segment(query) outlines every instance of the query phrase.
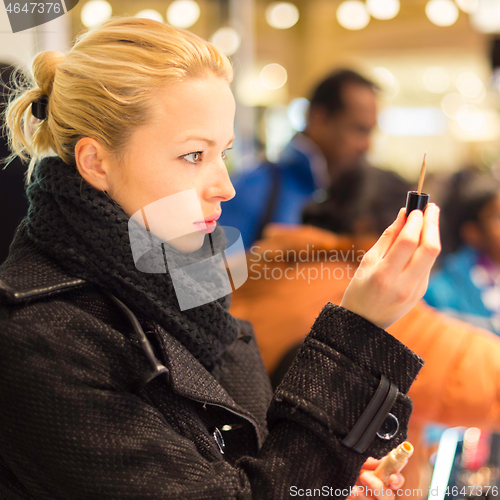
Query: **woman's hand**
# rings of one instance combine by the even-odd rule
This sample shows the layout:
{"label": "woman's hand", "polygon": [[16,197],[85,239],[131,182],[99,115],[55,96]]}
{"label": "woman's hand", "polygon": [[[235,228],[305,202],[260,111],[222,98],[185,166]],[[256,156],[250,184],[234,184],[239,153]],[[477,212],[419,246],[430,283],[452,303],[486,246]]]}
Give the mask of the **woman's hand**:
{"label": "woman's hand", "polygon": [[381,460],[377,460],[373,458],[369,458],[365,463],[362,468],[356,484],[349,499],[354,500],[365,500],[372,499],[383,500],[395,497],[393,492],[401,488],[404,483],[404,478],[401,473],[392,474],[389,478],[389,484],[385,485],[379,478],[374,475],[372,471],[377,467]]}
{"label": "woman's hand", "polygon": [[356,313],[380,327],[385,329],[409,311],[424,294],[427,288],[430,271],[441,249],[439,233],[439,208],[434,204],[428,204],[424,214],[419,210],[413,210],[406,219],[404,207],[401,209],[396,220],[382,235],[375,245],[366,253],[344,295],[341,306]]}

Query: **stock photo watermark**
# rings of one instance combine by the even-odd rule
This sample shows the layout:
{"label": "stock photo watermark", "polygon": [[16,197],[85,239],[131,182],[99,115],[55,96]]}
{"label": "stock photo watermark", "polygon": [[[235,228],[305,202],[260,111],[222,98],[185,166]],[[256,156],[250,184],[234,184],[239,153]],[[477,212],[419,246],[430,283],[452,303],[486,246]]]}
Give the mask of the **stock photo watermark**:
{"label": "stock photo watermark", "polygon": [[[368,487],[358,486],[353,486],[348,488],[340,489],[328,486],[323,486],[319,488],[300,488],[296,486],[290,486],[289,491],[291,497],[356,497],[360,496],[375,497],[384,495],[397,497],[402,496],[419,498],[423,498],[424,494],[421,488],[416,489],[402,488],[395,490],[387,488],[373,489]],[[499,490],[498,486],[465,486],[461,487],[448,485],[443,487],[429,486],[427,496],[428,499],[437,498],[443,498],[446,496],[459,497],[487,497],[489,494],[495,497],[499,495]]]}
{"label": "stock photo watermark", "polygon": [[363,278],[364,270],[356,266],[348,264],[344,267],[333,268],[321,262],[318,267],[306,267],[296,263],[293,265],[289,265],[285,268],[262,265],[251,264],[250,269],[251,273],[249,277],[250,280],[302,280],[309,284],[319,279],[324,280],[342,280],[346,279],[351,280],[356,273],[359,278]]}
{"label": "stock photo watermark", "polygon": [[4,4],[9,20],[11,28],[13,33],[17,33],[46,23],[67,13],[71,10],[78,4],[79,0],[56,0],[49,2],[44,1],[30,2],[25,1],[15,2],[4,0]]}
{"label": "stock photo watermark", "polygon": [[[249,251],[248,264],[250,271],[249,280],[302,280],[309,284],[319,279],[324,280],[341,280],[346,279],[351,280],[357,272],[360,278],[364,272],[358,266],[366,254],[366,250],[355,249],[353,244],[351,249],[340,250],[334,249],[330,250],[320,249],[315,249],[313,244],[299,250],[291,249],[286,250],[276,249],[272,250],[268,249],[264,250],[258,245],[252,246]],[[341,263],[341,266],[332,266],[331,263]]]}
{"label": "stock photo watermark", "polygon": [[300,250],[290,249],[286,250],[278,249],[272,250],[268,249],[263,251],[261,246],[257,245],[252,246],[249,251],[251,256],[249,259],[250,262],[294,262],[298,263],[319,262],[325,261],[332,262],[351,262],[355,261],[360,263],[367,251],[360,249],[355,249],[353,244],[351,248],[346,250],[340,249],[333,249],[329,250],[321,249],[315,249],[315,244],[309,245]]}
{"label": "stock photo watermark", "polygon": [[359,486],[353,486],[348,488],[340,489],[328,486],[323,486],[320,488],[299,488],[295,486],[291,486],[289,491],[291,497],[333,497],[337,498],[342,497],[355,497],[363,495],[368,497],[387,496],[399,496],[403,495],[420,498],[424,495],[422,489],[406,489],[393,490],[389,488],[372,489],[367,487]]}

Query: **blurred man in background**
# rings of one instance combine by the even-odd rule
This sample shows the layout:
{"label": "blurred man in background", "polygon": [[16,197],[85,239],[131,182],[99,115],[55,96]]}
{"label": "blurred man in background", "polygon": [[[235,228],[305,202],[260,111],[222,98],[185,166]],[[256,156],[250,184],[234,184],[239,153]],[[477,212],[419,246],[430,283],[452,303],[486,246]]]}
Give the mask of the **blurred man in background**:
{"label": "blurred man in background", "polygon": [[[283,152],[277,164],[265,163],[250,171],[245,172],[233,179],[237,196],[225,204],[220,223],[240,229],[245,247],[249,248],[253,242],[260,238],[265,225],[270,222],[298,224],[303,206],[313,198],[320,199],[330,182],[345,170],[361,167],[365,162],[365,155],[370,145],[370,134],[376,123],[376,85],[354,71],[343,69],[331,74],[317,86],[312,95],[305,131],[295,135]],[[256,200],[255,192],[260,194]]]}

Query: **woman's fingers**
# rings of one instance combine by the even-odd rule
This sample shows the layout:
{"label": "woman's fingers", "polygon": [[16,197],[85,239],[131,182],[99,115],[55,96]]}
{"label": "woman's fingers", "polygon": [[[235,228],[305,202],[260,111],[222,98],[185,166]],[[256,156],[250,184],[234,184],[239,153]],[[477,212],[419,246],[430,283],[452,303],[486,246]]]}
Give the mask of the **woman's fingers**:
{"label": "woman's fingers", "polygon": [[424,294],[431,268],[440,250],[438,223],[439,209],[431,203],[426,210],[425,217],[420,210],[412,211],[407,219],[401,210],[396,221],[365,256],[344,294],[341,305],[367,319],[380,327],[385,329],[410,310]]}
{"label": "woman's fingers", "polygon": [[365,462],[362,467],[362,470],[374,470],[380,464],[381,460],[382,459],[376,459],[372,457],[368,457],[368,458]]}
{"label": "woman's fingers", "polygon": [[394,473],[396,474],[391,474],[389,478],[389,487],[394,490],[397,490],[403,487],[405,480],[404,476],[400,473]]}
{"label": "woman's fingers", "polygon": [[427,208],[424,215],[422,233],[419,245],[414,254],[411,258],[407,266],[406,273],[410,279],[414,279],[425,274],[436,258],[440,252],[441,248],[439,229],[439,208],[434,204],[430,204]]}
{"label": "woman's fingers", "polygon": [[415,210],[410,213],[407,219],[406,223],[400,232],[390,248],[387,252],[384,259],[386,265],[395,276],[404,270],[419,246],[423,224],[423,213],[419,210]]}
{"label": "woman's fingers", "polygon": [[405,481],[404,476],[400,473],[391,474],[389,478],[388,484],[384,484],[379,478],[374,475],[373,470],[380,464],[381,460],[369,457],[363,466],[356,485],[353,489],[349,499],[364,500],[385,500],[394,497],[392,491],[396,491],[402,487]]}
{"label": "woman's fingers", "polygon": [[393,498],[394,494],[392,489],[388,486],[383,483],[379,478],[374,475],[372,471],[364,471],[359,475],[360,493],[362,494],[367,498],[373,498],[379,500],[384,500],[389,498]]}
{"label": "woman's fingers", "polygon": [[364,262],[376,262],[384,257],[405,225],[406,218],[405,215],[405,209],[403,206],[400,210],[396,219],[384,232],[372,248],[366,253]]}

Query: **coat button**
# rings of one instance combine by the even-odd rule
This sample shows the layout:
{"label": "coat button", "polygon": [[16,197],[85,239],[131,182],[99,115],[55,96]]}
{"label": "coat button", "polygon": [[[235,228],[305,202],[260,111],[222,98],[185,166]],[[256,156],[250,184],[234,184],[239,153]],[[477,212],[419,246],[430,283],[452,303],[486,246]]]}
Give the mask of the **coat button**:
{"label": "coat button", "polygon": [[399,429],[399,422],[396,416],[390,413],[389,413],[385,419],[382,425],[378,431],[377,434],[378,437],[385,440],[389,440],[393,438],[397,433]]}
{"label": "coat button", "polygon": [[219,429],[216,426],[212,434],[221,454],[224,454],[225,443],[222,434]]}

